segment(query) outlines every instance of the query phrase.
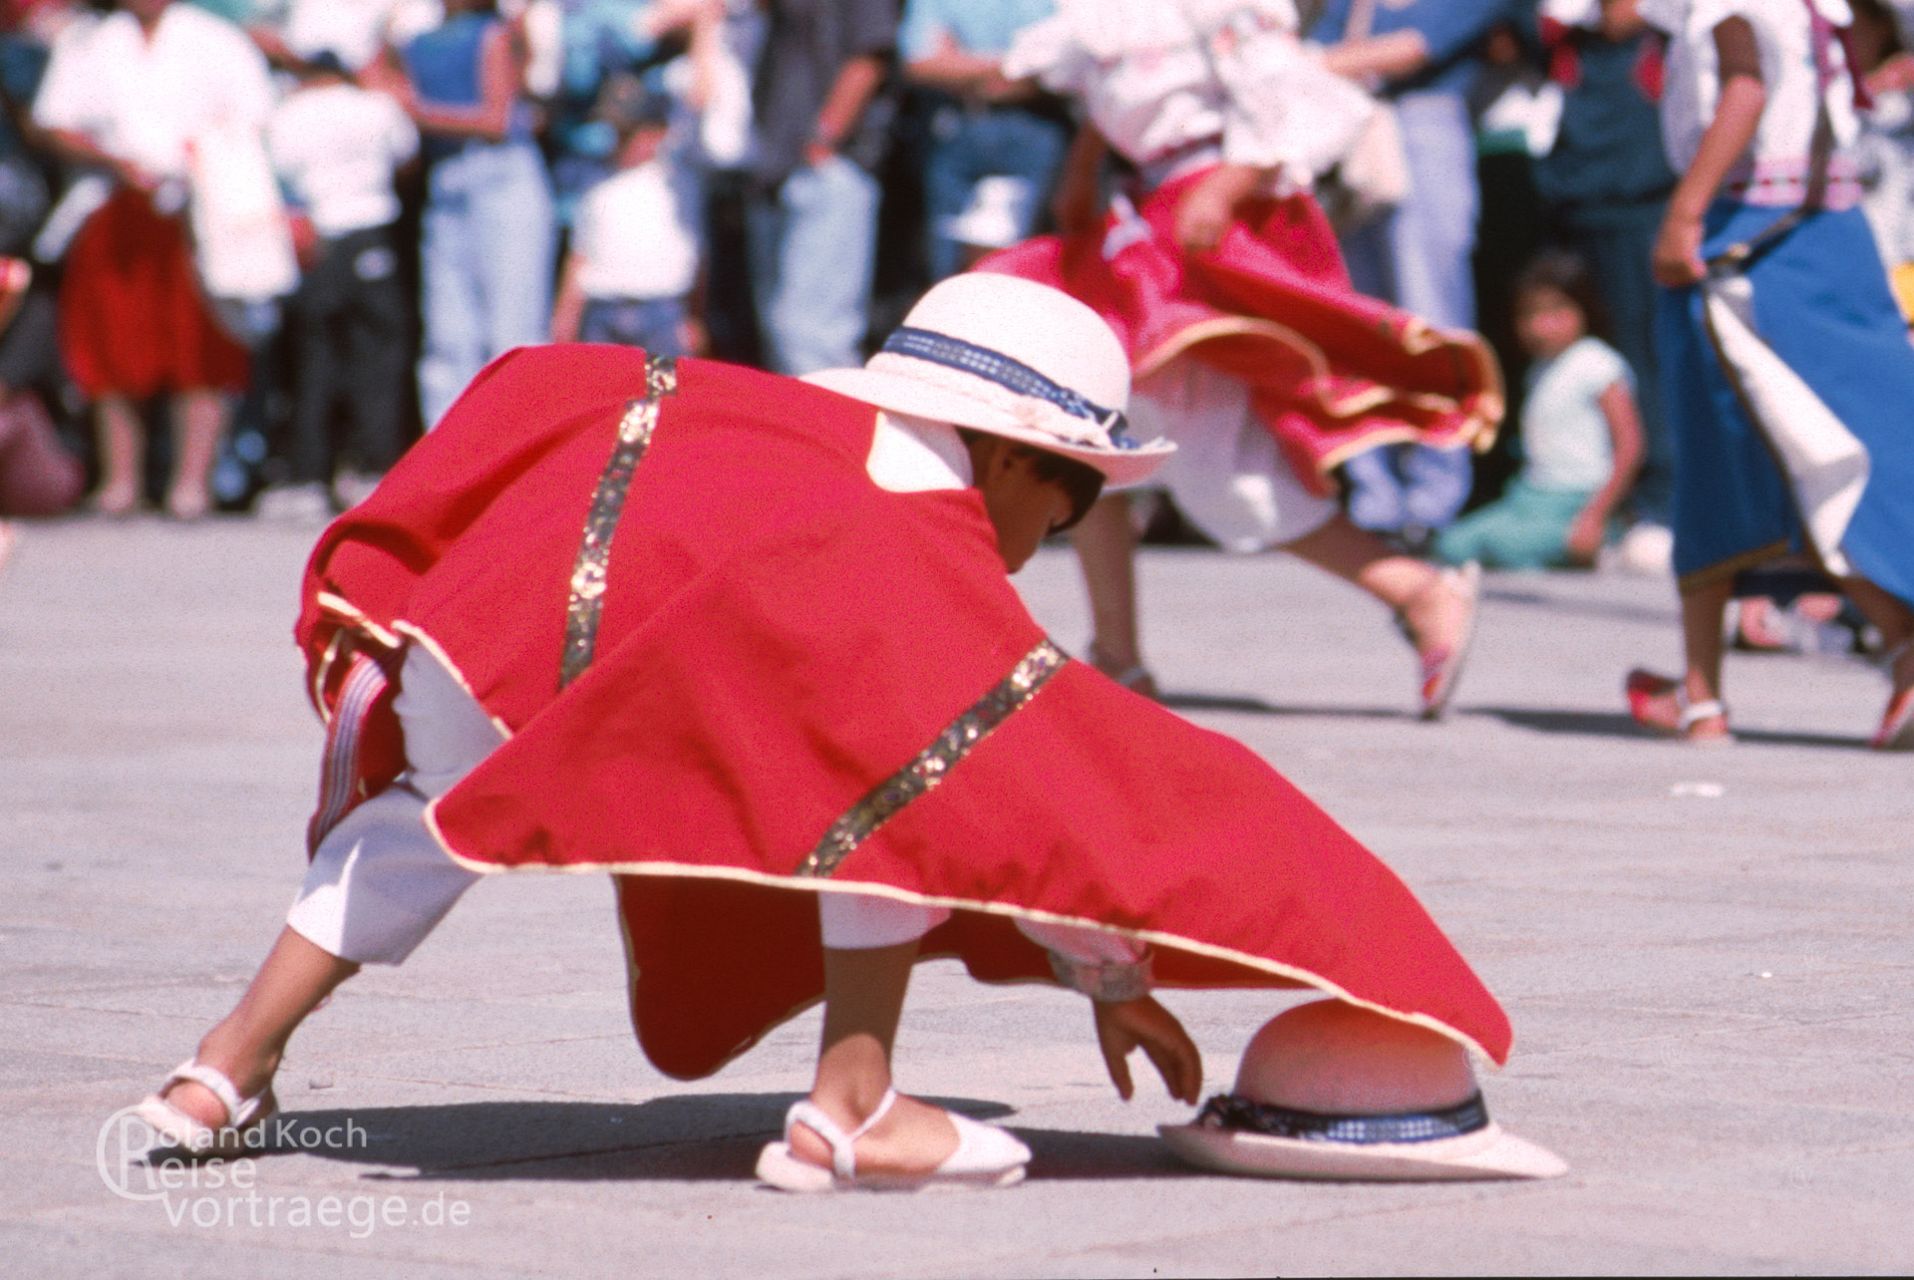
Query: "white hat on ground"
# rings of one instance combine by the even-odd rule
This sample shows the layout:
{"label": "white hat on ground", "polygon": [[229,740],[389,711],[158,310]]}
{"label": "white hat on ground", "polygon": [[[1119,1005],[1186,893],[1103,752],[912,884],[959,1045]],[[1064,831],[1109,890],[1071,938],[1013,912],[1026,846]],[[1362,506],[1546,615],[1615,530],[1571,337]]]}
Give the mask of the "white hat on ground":
{"label": "white hat on ground", "polygon": [[1568,1165],[1547,1150],[1507,1132],[1491,1121],[1463,1048],[1438,1033],[1337,1001],[1319,1001],[1288,1010],[1261,1027],[1246,1049],[1233,1094],[1213,1096],[1192,1124],[1159,1126],[1172,1150],[1192,1164],[1232,1174],[1308,1179],[1380,1181],[1426,1181],[1549,1178],[1566,1173]]}
{"label": "white hat on ground", "polygon": [[1166,442],[1137,443],[1126,434],[1130,376],[1128,358],[1114,333],[1092,309],[1056,289],[1012,276],[976,272],[949,278],[930,289],[864,367],[823,370],[803,380],[897,413],[939,421],[1011,439],[1079,461],[1102,473],[1112,488],[1138,483],[1155,471],[1175,448]]}

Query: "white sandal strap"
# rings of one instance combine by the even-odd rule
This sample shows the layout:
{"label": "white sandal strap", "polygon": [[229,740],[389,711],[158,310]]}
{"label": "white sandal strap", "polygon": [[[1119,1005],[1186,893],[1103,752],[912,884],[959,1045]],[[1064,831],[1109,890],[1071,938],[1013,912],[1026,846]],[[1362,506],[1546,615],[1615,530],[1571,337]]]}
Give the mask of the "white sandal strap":
{"label": "white sandal strap", "polygon": [[226,1126],[234,1129],[243,1128],[259,1108],[264,1095],[242,1100],[234,1083],[223,1072],[194,1060],[188,1060],[173,1071],[164,1084],[169,1085],[175,1081],[187,1081],[199,1084],[212,1092],[226,1109],[228,1118]]}
{"label": "white sandal strap", "polygon": [[1707,719],[1726,716],[1725,704],[1719,700],[1709,700],[1691,704],[1677,691],[1677,702],[1681,709],[1679,723],[1680,730],[1685,733],[1696,723]]}
{"label": "white sandal strap", "polygon": [[787,1144],[793,1127],[799,1123],[811,1129],[824,1139],[831,1148],[834,1172],[840,1179],[849,1180],[855,1177],[855,1142],[878,1124],[897,1101],[895,1089],[888,1088],[870,1116],[848,1133],[807,1098],[794,1103],[787,1113],[785,1129]]}

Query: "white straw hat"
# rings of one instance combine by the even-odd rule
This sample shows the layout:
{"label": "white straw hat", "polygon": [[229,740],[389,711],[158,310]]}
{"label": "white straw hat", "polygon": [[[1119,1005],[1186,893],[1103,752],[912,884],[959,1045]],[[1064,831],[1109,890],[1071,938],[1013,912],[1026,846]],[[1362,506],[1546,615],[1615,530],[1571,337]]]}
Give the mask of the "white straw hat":
{"label": "white straw hat", "polygon": [[992,273],[968,273],[949,278],[930,289],[864,367],[826,370],[805,376],[805,381],[891,411],[966,427],[1014,440],[1079,461],[1102,473],[1111,487],[1134,484],[1150,476],[1175,448],[1165,441],[1139,444],[1128,437],[1129,362],[1115,334],[1093,310],[1058,290],[1020,278]]}
{"label": "white straw hat", "polygon": [[1162,1136],[1177,1155],[1193,1164],[1231,1174],[1308,1179],[1380,1181],[1426,1181],[1549,1178],[1567,1172],[1567,1165],[1551,1152],[1507,1132],[1491,1121],[1463,1049],[1439,1034],[1337,1001],[1321,1001],[1289,1010],[1261,1028],[1245,1051],[1234,1093],[1212,1097],[1192,1124],[1159,1126]]}

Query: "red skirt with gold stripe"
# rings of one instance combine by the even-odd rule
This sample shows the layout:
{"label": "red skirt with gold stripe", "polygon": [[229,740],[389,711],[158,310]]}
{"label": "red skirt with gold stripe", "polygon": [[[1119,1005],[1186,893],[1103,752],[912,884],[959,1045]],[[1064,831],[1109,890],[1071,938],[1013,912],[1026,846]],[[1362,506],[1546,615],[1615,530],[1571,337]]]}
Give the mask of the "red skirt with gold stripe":
{"label": "red skirt with gold stripe", "polygon": [[1123,340],[1139,381],[1184,355],[1242,379],[1251,389],[1252,406],[1304,484],[1320,494],[1334,490],[1328,473],[1352,456],[1383,444],[1413,441],[1440,448],[1489,448],[1505,408],[1499,367],[1485,342],[1472,332],[1447,332],[1353,289],[1329,224],[1312,197],[1250,201],[1214,251],[1190,255],[1176,246],[1173,230],[1177,204],[1207,170],[1180,177],[1151,192],[1136,211],[1113,211],[1096,233],[1075,238],[1039,237],[985,258],[978,268],[1020,276],[1064,290],[1097,310]]}
{"label": "red skirt with gold stripe", "polygon": [[368,500],[326,531],[309,566],[299,634],[322,692],[344,647],[430,643],[512,737],[427,813],[448,855],[475,869],[611,873],[616,878],[638,1040],[659,1069],[685,1078],[709,1073],[822,994],[822,956],[813,894],[852,891],[957,908],[927,939],[923,954],[955,956],[983,981],[1050,981],[1046,957],[1012,926],[1017,916],[1090,925],[1153,941],[1161,986],[1318,988],[1435,1028],[1501,1061],[1511,1040],[1503,1012],[1400,879],[1249,750],[1125,690],[1051,645],[1011,588],[976,492],[887,493],[867,479],[874,411],[816,387],[716,363],[651,361],[625,348],[528,348],[496,362]]}

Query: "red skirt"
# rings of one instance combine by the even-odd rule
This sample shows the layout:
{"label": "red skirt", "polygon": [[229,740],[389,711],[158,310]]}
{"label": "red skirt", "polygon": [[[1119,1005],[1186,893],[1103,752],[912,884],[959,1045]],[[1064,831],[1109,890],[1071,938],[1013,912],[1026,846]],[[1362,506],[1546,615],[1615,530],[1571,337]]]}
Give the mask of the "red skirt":
{"label": "red skirt", "polygon": [[1095,308],[1122,338],[1139,381],[1184,354],[1241,379],[1251,388],[1252,406],[1306,487],[1325,495],[1335,489],[1329,473],[1352,456],[1383,444],[1413,441],[1440,448],[1489,447],[1505,410],[1500,370],[1488,346],[1474,333],[1438,331],[1417,317],[1354,291],[1327,220],[1311,196],[1252,200],[1214,252],[1186,254],[1172,235],[1177,204],[1205,170],[1170,181],[1146,197],[1136,217],[1112,213],[1096,234],[1074,238],[1040,237],[983,259],[979,269],[1017,275],[1062,289]]}
{"label": "red skirt", "polygon": [[60,339],[62,354],[75,381],[91,398],[109,394],[141,399],[163,392],[244,389],[249,375],[249,352],[219,326],[200,291],[184,221],[158,213],[144,194],[122,187],[82,226],[69,251],[60,299]]}
{"label": "red skirt", "polygon": [[[299,632],[323,707],[344,649],[428,643],[513,736],[427,813],[447,854],[473,869],[612,873],[616,877],[634,1028],[658,1068],[681,1078],[708,1074],[823,993],[816,893],[852,891],[956,908],[922,953],[957,957],[982,981],[1051,981],[1045,955],[1013,926],[1017,917],[1082,924],[1153,942],[1158,984],[1189,987],[1315,987],[1438,1030],[1501,1061],[1511,1040],[1502,1010],[1399,878],[1242,744],[1198,728],[1055,650],[1012,589],[975,490],[896,495],[876,488],[865,471],[876,415],[868,406],[785,378],[689,359],[654,400],[642,396],[660,369],[629,348],[528,348],[497,361],[368,499],[328,529],[310,562]],[[390,781],[396,723],[384,712],[370,760],[364,791]]]}

